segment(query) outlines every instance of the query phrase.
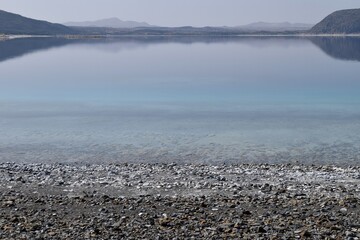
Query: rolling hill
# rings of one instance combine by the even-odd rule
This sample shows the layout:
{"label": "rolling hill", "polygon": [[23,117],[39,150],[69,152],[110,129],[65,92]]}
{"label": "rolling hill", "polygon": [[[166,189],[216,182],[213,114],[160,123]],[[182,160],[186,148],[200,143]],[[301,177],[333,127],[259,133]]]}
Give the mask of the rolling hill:
{"label": "rolling hill", "polygon": [[76,32],[75,30],[60,24],[56,24],[45,21],[42,21],[24,17],[20,15],[11,13],[4,11],[0,10],[0,34],[13,34],[46,35],[56,35],[71,34],[75,34]]}
{"label": "rolling hill", "polygon": [[360,34],[360,9],[351,9],[347,10],[343,10],[337,11],[331,14],[324,19],[310,30],[310,33],[317,34]]}

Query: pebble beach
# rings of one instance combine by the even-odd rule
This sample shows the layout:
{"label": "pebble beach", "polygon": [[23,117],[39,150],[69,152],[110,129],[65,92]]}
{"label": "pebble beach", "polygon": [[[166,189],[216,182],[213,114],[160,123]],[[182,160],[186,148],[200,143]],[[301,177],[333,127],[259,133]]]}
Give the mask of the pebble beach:
{"label": "pebble beach", "polygon": [[360,239],[360,166],[305,165],[283,164],[196,165],[192,164],[62,164],[28,164],[0,163],[0,239]]}

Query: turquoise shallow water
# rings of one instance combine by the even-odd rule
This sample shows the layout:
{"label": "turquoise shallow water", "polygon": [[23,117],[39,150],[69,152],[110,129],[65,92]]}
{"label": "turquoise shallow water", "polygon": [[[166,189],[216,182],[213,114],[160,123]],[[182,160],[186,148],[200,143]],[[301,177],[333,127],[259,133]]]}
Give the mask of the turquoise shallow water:
{"label": "turquoise shallow water", "polygon": [[71,40],[46,38],[19,39],[0,42],[0,161],[51,162],[125,162],[204,162],[208,163],[233,162],[286,162],[358,164],[360,156],[360,38],[252,38],[248,37],[230,38],[170,38],[152,37],[85,40]]}

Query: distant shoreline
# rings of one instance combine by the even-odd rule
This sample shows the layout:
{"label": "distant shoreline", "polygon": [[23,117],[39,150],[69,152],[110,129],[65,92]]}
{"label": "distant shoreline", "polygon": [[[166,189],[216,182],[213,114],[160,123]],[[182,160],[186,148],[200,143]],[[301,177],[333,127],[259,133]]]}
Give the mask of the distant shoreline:
{"label": "distant shoreline", "polygon": [[109,38],[133,37],[360,37],[360,33],[358,34],[317,34],[296,33],[292,34],[208,34],[151,34],[153,35],[145,34],[135,34],[113,35],[18,35],[6,34],[0,35],[0,40],[7,40],[23,38],[56,38],[79,39],[86,39]]}

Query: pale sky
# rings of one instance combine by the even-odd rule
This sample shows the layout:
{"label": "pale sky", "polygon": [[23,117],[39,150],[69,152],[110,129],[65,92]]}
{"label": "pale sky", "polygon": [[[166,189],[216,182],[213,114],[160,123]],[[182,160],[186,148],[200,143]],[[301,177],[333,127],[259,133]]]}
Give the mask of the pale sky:
{"label": "pale sky", "polygon": [[28,17],[61,23],[69,21],[76,21],[95,20],[112,17],[117,17],[124,20],[144,21],[154,25],[165,26],[185,26],[189,25],[196,26],[235,26],[259,21],[274,22],[282,22],[287,21],[291,22],[312,23],[316,23],[330,13],[336,10],[354,8],[360,8],[360,0],[0,0],[0,9],[11,12],[17,13]]}

